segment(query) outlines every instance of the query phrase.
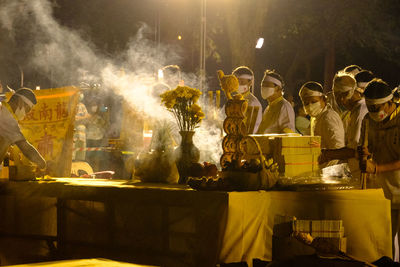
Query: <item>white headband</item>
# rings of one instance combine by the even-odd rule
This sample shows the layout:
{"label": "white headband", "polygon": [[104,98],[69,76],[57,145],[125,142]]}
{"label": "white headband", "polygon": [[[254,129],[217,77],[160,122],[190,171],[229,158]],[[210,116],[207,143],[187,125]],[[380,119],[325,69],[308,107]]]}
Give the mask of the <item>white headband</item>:
{"label": "white headband", "polygon": [[367,86],[368,82],[359,82],[358,81],[357,86],[361,88],[365,88]]}
{"label": "white headband", "polygon": [[340,86],[334,85],[334,91],[341,92],[346,92],[354,90],[356,88],[349,86]]}
{"label": "white headband", "polygon": [[271,82],[278,86],[282,88],[282,82],[275,78],[270,76],[266,76],[264,80],[265,81]]}
{"label": "white headband", "polygon": [[365,100],[367,105],[377,105],[382,104],[387,102],[393,98],[393,94],[391,94],[383,98],[374,99],[370,99],[366,98]]}
{"label": "white headband", "polygon": [[364,93],[364,89],[360,87],[358,87],[354,90],[356,91],[363,94]]}
{"label": "white headband", "polygon": [[16,95],[19,96],[31,109],[34,105],[33,102],[31,100],[24,96],[19,94]]}
{"label": "white headband", "polygon": [[242,75],[238,75],[237,78],[241,78],[251,80],[255,79],[253,78],[255,77],[249,74],[240,74]]}
{"label": "white headband", "polygon": [[302,87],[300,91],[300,96],[308,97],[311,96],[323,96],[324,94],[318,91],[315,91],[310,89],[306,87]]}

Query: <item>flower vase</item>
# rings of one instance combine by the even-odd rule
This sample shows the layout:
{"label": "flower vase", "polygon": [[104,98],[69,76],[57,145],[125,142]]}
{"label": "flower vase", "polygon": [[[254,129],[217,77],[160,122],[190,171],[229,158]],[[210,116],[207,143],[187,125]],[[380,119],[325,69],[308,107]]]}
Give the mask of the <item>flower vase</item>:
{"label": "flower vase", "polygon": [[200,157],[200,152],[198,148],[193,144],[193,139],[194,131],[180,131],[181,138],[182,137],[180,145],[176,148],[175,153],[175,159],[179,174],[179,179],[178,184],[186,184],[187,179],[190,175],[190,169],[192,164],[198,162]]}

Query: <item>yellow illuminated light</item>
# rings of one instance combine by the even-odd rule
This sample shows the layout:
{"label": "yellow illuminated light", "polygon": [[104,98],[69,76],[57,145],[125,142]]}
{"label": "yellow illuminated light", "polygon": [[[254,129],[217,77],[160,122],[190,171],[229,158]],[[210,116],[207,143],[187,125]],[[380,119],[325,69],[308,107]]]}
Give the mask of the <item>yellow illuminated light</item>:
{"label": "yellow illuminated light", "polygon": [[182,38],[182,36],[180,35],[178,35],[178,40],[181,40]]}
{"label": "yellow illuminated light", "polygon": [[158,71],[158,77],[159,79],[163,79],[164,77],[163,71],[164,70],[160,69]]}

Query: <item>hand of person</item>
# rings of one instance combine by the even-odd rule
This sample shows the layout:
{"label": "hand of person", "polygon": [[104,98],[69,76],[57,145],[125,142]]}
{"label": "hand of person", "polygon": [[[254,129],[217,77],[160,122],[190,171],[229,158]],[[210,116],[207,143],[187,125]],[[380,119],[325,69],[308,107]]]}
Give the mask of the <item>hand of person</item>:
{"label": "hand of person", "polygon": [[370,157],[371,155],[371,154],[368,149],[367,147],[363,146],[359,146],[358,145],[357,150],[358,159],[361,159],[365,157]]}
{"label": "hand of person", "polygon": [[360,163],[360,170],[365,173],[370,173],[375,174],[377,171],[377,164],[371,159],[367,159],[369,160],[361,160]]}
{"label": "hand of person", "polygon": [[322,164],[331,160],[330,156],[329,158],[329,153],[326,149],[322,149],[324,150],[321,150],[321,154],[318,159],[319,164]]}
{"label": "hand of person", "polygon": [[311,147],[320,147],[321,146],[320,142],[316,141],[310,141],[309,143]]}
{"label": "hand of person", "polygon": [[42,169],[41,170],[38,166],[35,171],[35,176],[38,177],[42,177],[47,174],[47,168]]}

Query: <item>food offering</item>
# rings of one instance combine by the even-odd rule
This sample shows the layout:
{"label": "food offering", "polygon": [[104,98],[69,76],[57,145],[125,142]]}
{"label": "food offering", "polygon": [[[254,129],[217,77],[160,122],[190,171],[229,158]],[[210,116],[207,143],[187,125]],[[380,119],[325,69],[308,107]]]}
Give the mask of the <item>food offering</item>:
{"label": "food offering", "polygon": [[199,163],[193,163],[190,169],[191,176],[188,180],[188,184],[191,188],[199,190],[211,190],[228,191],[232,189],[230,184],[224,179],[219,176],[218,170],[216,165],[208,162],[204,162],[203,164]]}
{"label": "food offering", "polygon": [[[220,159],[220,163],[222,170],[220,173],[200,173],[211,166],[205,163],[203,167],[191,165],[199,169],[191,172],[191,177],[188,183],[192,188],[202,190],[224,190],[229,191],[233,190],[242,191],[268,189],[274,186],[278,177],[278,166],[271,161],[266,160],[258,143],[253,137],[248,136],[245,118],[248,104],[237,91],[239,84],[237,78],[232,75],[224,75],[223,71],[218,71],[218,75],[221,87],[228,99],[225,108],[226,118],[223,124],[223,128],[226,135],[222,140],[223,153]],[[216,169],[212,165],[211,169]]]}

